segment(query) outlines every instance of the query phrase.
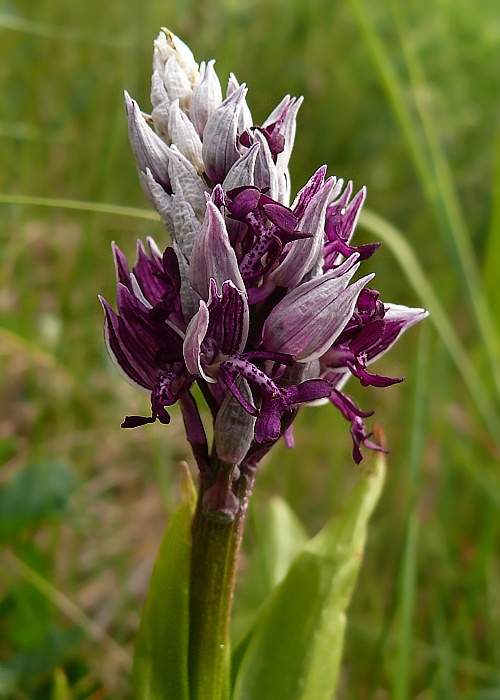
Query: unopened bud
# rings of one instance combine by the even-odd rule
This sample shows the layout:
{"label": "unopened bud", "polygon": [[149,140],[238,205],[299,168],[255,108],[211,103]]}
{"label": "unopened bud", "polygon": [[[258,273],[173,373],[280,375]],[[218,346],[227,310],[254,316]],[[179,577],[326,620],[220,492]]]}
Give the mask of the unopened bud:
{"label": "unopened bud", "polygon": [[[248,413],[236,399],[232,393],[228,392],[217,414],[214,433],[217,453],[222,461],[235,465],[240,464],[246,455],[254,437],[255,418]],[[247,381],[239,375],[235,382],[239,391],[249,403],[253,403],[251,391]]]}

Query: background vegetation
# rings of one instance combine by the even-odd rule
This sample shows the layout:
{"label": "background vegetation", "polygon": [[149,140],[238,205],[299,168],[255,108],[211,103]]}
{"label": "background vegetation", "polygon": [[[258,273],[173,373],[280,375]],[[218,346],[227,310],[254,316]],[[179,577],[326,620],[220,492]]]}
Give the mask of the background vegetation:
{"label": "background vegetation", "polygon": [[[130,657],[151,566],[166,521],[179,496],[179,460],[189,459],[178,412],[169,428],[157,425],[124,432],[118,426],[124,413],[147,410],[148,398],[122,382],[104,352],[97,292],[114,299],[111,240],[133,257],[136,238],[152,234],[163,245],[167,242],[160,225],[122,207],[146,209],[128,145],[121,91],[126,88],[147,110],[152,40],[165,24],[189,43],[198,60],[215,57],[222,81],[231,70],[250,87],[249,102],[258,123],[286,93],[305,95],[291,171],[296,190],[321,163],[329,163],[330,172],[368,187],[368,208],[359,238],[386,242],[371,262],[384,299],[430,308],[433,318],[407,335],[379,370],[409,377],[405,384],[381,391],[350,389],[364,407],[375,407],[391,447],[388,484],[371,528],[366,558],[351,608],[339,699],[493,700],[500,698],[500,545],[499,390],[500,135],[498,130],[500,17],[495,1],[303,0],[129,0],[125,2],[33,0],[1,0],[0,9],[1,67],[0,170],[0,698],[67,700],[129,698]],[[340,503],[359,470],[352,462],[346,422],[330,408],[303,409],[297,423],[295,451],[276,448],[259,478],[243,568],[249,567],[260,538],[266,503],[274,493],[286,498],[313,534]],[[259,580],[240,589],[238,615],[250,608]],[[90,203],[86,212],[68,199]]]}

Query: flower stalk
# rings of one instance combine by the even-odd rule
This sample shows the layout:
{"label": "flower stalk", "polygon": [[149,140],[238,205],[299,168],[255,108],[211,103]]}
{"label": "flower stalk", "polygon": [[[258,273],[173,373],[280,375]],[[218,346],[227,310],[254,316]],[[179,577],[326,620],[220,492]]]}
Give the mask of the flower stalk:
{"label": "flower stalk", "polygon": [[[229,692],[228,684],[230,663],[230,622],[238,560],[253,480],[241,478],[234,491],[241,505],[233,520],[214,517],[204,507],[204,497],[211,486],[202,482],[192,526],[190,605],[189,663],[190,700],[225,700]],[[225,477],[223,464],[216,457],[214,461],[216,478]]]}

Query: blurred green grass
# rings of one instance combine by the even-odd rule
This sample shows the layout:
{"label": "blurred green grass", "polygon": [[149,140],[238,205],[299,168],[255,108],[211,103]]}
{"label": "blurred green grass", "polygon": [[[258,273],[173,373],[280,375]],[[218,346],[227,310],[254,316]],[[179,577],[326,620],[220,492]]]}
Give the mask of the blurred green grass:
{"label": "blurred green grass", "polygon": [[[122,415],[146,409],[147,399],[125,384],[111,366],[103,348],[98,293],[114,299],[111,240],[133,257],[136,238],[150,234],[167,243],[158,223],[130,216],[23,204],[17,196],[55,198],[146,209],[127,140],[121,93],[125,87],[147,109],[152,41],[161,25],[167,25],[189,44],[198,60],[215,57],[222,81],[231,70],[249,86],[250,107],[259,122],[286,93],[305,95],[292,164],[292,183],[296,190],[322,162],[333,173],[368,187],[368,207],[402,232],[440,305],[460,352],[452,357],[443,322],[410,331],[382,365],[389,374],[409,376],[406,383],[381,391],[350,389],[363,407],[375,407],[391,448],[389,480],[373,524],[366,558],[350,615],[339,699],[487,699],[500,697],[499,447],[495,442],[500,407],[495,378],[499,367],[500,140],[498,126],[499,88],[496,61],[500,39],[500,17],[493,1],[379,2],[216,0],[108,3],[15,0],[0,3],[0,28],[2,47],[0,125],[0,242],[0,400],[0,539],[0,698],[127,698],[133,640],[152,562],[167,517],[178,497],[180,459],[189,459],[178,413],[169,427],[153,426],[127,433],[118,429]],[[358,470],[351,462],[348,431],[342,418],[325,407],[300,412],[294,452],[279,446],[264,467],[256,488],[254,517],[275,492],[287,499],[312,534],[341,503]],[[395,258],[389,239],[371,262],[384,299],[415,305],[426,303],[407,254]],[[373,239],[377,221],[367,215],[361,239]],[[249,531],[248,556],[255,536]]]}

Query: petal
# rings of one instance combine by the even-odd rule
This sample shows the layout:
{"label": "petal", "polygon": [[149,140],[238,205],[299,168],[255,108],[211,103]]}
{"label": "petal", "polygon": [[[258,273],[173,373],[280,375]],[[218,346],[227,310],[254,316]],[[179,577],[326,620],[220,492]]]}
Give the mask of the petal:
{"label": "petal", "polygon": [[341,275],[327,273],[322,277],[304,283],[287,294],[284,298],[272,311],[264,324],[263,341],[267,349],[291,354],[297,361],[306,362],[319,358],[333,343],[350,319],[354,311],[358,295],[373,275],[367,276],[347,287],[351,278],[357,270],[358,264],[354,264]]}
{"label": "petal", "polygon": [[348,245],[354,233],[362,206],[366,197],[366,189],[364,186],[356,195],[352,201],[347,207],[343,204],[334,203],[329,205],[326,216],[325,231],[329,240],[337,238]]}
{"label": "petal", "polygon": [[164,407],[173,405],[178,401],[181,395],[188,391],[195,378],[189,376],[185,371],[181,362],[176,367],[170,370],[158,372],[156,382],[151,395],[152,415],[157,418],[163,423],[170,423],[170,416]]}
{"label": "petal", "polygon": [[231,280],[240,291],[245,291],[245,286],[239,270],[236,255],[230,243],[223,216],[213,202],[208,201],[206,205],[206,216],[193,249],[190,266],[190,279],[192,287],[199,293],[202,298],[208,299],[210,283],[210,279],[214,279],[219,290],[225,281]]}
{"label": "petal", "polygon": [[[245,99],[244,98],[238,121],[238,135],[248,129],[254,124],[250,110]],[[240,85],[234,74],[230,73],[227,86],[226,97],[230,96],[239,89]]]}
{"label": "petal", "polygon": [[382,319],[375,319],[357,329],[352,339],[348,344],[350,352],[355,356],[366,351],[375,344],[383,337],[385,329],[385,321]]}
{"label": "petal", "polygon": [[274,398],[264,394],[262,399],[262,403],[255,427],[255,441],[262,444],[277,441],[281,435],[281,418],[284,408],[282,403]]}
{"label": "petal", "polygon": [[180,297],[182,313],[185,321],[188,322],[197,313],[199,306],[200,296],[192,287],[189,280],[189,264],[185,256],[177,243],[174,240],[172,246],[177,258],[179,266],[181,280]]}
{"label": "petal", "polygon": [[99,297],[105,313],[104,333],[107,350],[116,367],[129,382],[142,389],[152,389],[156,375],[156,369],[153,362],[153,357],[146,351],[141,353],[142,349],[135,339],[130,333],[122,319],[113,311],[105,299]]}
{"label": "petal", "polygon": [[296,230],[312,234],[311,238],[298,240],[291,243],[283,261],[269,276],[270,280],[278,286],[284,286],[288,288],[297,286],[305,275],[316,266],[323,253],[325,215],[328,199],[335,183],[334,178],[329,178],[318,192],[312,198],[307,205]]}
{"label": "petal", "polygon": [[172,55],[166,62],[163,74],[163,81],[169,98],[172,102],[178,99],[183,109],[188,111],[190,102],[192,90],[192,86],[188,76],[179,63],[176,56]]}
{"label": "petal", "polygon": [[116,274],[117,283],[121,283],[128,287],[129,284],[130,272],[128,264],[125,256],[122,252],[114,242],[112,242],[112,250],[114,259]]}
{"label": "petal", "polygon": [[125,92],[125,101],[130,143],[135,156],[138,169],[144,172],[149,168],[155,180],[167,191],[171,185],[168,173],[168,148],[149,126],[143,116],[136,102]]}
{"label": "petal", "polygon": [[152,75],[151,83],[150,100],[153,106],[151,115],[156,133],[160,136],[165,143],[169,144],[170,140],[168,134],[168,118],[171,102],[166,91],[163,81],[159,71],[155,70]]}
{"label": "petal", "polygon": [[173,145],[168,151],[168,170],[173,193],[182,196],[190,205],[201,222],[205,213],[206,195],[208,189],[204,184],[202,179],[191,162]]}
{"label": "petal", "polygon": [[198,219],[192,206],[182,193],[177,193],[172,196],[171,201],[172,205],[171,212],[173,223],[175,240],[184,255],[188,261],[191,259],[192,251],[201,229],[201,224]]}
{"label": "petal", "polygon": [[258,207],[261,196],[260,190],[254,186],[242,186],[227,192],[226,198],[228,211],[236,219],[240,219],[244,220],[244,217]]}
{"label": "petal", "polygon": [[358,378],[363,386],[374,386],[380,388],[388,387],[400,382],[404,381],[404,377],[389,377],[382,375],[369,373],[363,366],[361,363],[346,362],[346,365],[352,374]]}
{"label": "petal", "polygon": [[[254,182],[255,186],[266,193],[271,199],[276,199],[278,195],[278,187],[277,170],[267,140],[263,134],[256,130],[254,133],[254,141],[260,145],[255,165]],[[245,183],[249,185],[254,183]]]}
{"label": "petal", "polygon": [[200,138],[193,125],[186,114],[180,109],[178,100],[175,100],[170,107],[168,123],[168,132],[173,144],[175,144],[179,150],[193,165],[200,174],[204,171],[204,166],[202,158],[202,144]]}
{"label": "petal", "polygon": [[152,416],[146,417],[133,415],[131,416],[126,416],[120,427],[127,429],[141,426],[152,423],[156,422],[156,416]]}
{"label": "petal", "polygon": [[384,317],[385,327],[384,332],[375,345],[368,349],[366,353],[368,363],[373,362],[379,358],[393,346],[401,335],[409,328],[422,320],[428,316],[428,312],[420,308],[414,308],[388,303],[384,303],[385,313]]}
{"label": "petal", "polygon": [[126,287],[120,284],[117,287],[117,306],[122,320],[131,335],[135,340],[134,355],[138,354],[153,358],[153,365],[157,365],[154,358],[161,356],[163,362],[172,362],[182,358],[182,334],[174,325],[168,322],[156,322],[150,312],[151,307],[144,305],[138,297]]}
{"label": "petal", "polygon": [[254,176],[256,160],[260,149],[260,144],[256,141],[232,166],[226,176],[222,184],[223,192],[228,192],[234,189],[244,186],[254,185]]}
{"label": "petal", "polygon": [[183,348],[183,353],[186,366],[189,373],[201,377],[211,384],[217,381],[208,376],[204,371],[201,362],[201,345],[206,336],[209,324],[209,311],[205,302],[201,300],[199,306],[199,311],[190,321],[187,328]]}
{"label": "petal", "polygon": [[291,208],[295,216],[299,219],[302,217],[307,206],[311,200],[321,189],[324,183],[327,170],[327,166],[323,165],[317,170],[302,189],[297,194]]}
{"label": "petal", "polygon": [[149,168],[144,172],[139,172],[140,182],[145,195],[150,203],[156,210],[160,216],[162,222],[169,236],[174,236],[174,227],[172,215],[172,206],[171,195],[167,193],[164,189],[154,178]]}
{"label": "petal", "polygon": [[325,398],[330,398],[332,391],[332,385],[327,381],[323,379],[311,379],[303,382],[296,386],[292,386],[284,388],[280,387],[290,405],[313,402]]}
{"label": "petal", "polygon": [[208,304],[210,317],[209,336],[215,340],[222,353],[226,355],[239,354],[243,351],[248,337],[249,323],[249,312],[246,294],[238,289],[230,280],[223,283],[220,296],[215,282],[212,278]]}
{"label": "petal", "polygon": [[276,163],[278,186],[278,192],[276,198],[279,202],[287,204],[289,200],[289,181],[288,166],[295,139],[297,113],[303,101],[303,97],[297,98],[291,98],[288,94],[265,121],[262,126],[267,127],[272,124],[276,124],[276,128],[284,138],[284,149],[278,154]]}
{"label": "petal", "polygon": [[151,83],[150,98],[151,104],[155,107],[164,106],[167,110],[171,103],[166,91],[161,74],[164,71],[155,69],[152,74]]}
{"label": "petal", "polygon": [[[241,358],[232,357],[220,364],[220,377],[224,383],[237,400],[250,415],[257,416],[258,412],[253,402],[253,397],[249,397],[244,393],[241,392],[237,380],[239,376],[246,377],[247,381],[259,382],[263,373],[248,361]],[[265,374],[264,382],[269,379]]]}
{"label": "petal", "polygon": [[358,464],[362,461],[361,445],[376,451],[387,452],[387,450],[369,440],[373,433],[366,433],[366,430],[363,418],[373,414],[361,411],[350,397],[336,390],[332,393],[331,400],[332,404],[338,408],[344,417],[351,422],[350,432],[353,444],[353,448],[352,453],[354,461]]}
{"label": "petal", "polygon": [[190,118],[200,137],[203,138],[205,128],[208,120],[219,106],[222,102],[222,93],[219,79],[214,69],[215,60],[210,60],[206,66],[204,62],[200,65],[200,74],[192,92],[190,108]]}
{"label": "petal", "polygon": [[232,166],[240,156],[237,146],[238,120],[246,93],[246,88],[243,84],[227,98],[222,103],[213,113],[208,120],[204,132],[202,156],[207,175],[214,183],[221,183]]}
{"label": "petal", "polygon": [[264,203],[262,207],[266,215],[270,221],[284,231],[291,233],[297,229],[298,223],[296,216],[291,211],[291,210],[283,205],[276,202],[270,202],[268,203]]}
{"label": "petal", "polygon": [[375,412],[371,411],[367,412],[360,410],[351,397],[335,389],[330,396],[332,402],[340,411],[346,420],[352,420],[356,417],[364,418],[369,417]]}
{"label": "petal", "polygon": [[277,387],[273,394],[267,390],[261,391],[262,403],[255,427],[255,439],[259,444],[276,441],[282,435],[282,419],[283,415],[293,410],[299,404],[329,397],[332,391],[332,387],[327,381],[320,379],[313,379],[302,383],[298,386],[284,387]]}
{"label": "petal", "polygon": [[171,286],[166,282],[161,259],[156,258],[150,259],[147,255],[142,242],[138,240],[137,245],[137,261],[133,269],[134,275],[144,296],[151,305],[156,304],[166,292],[170,291]]}

